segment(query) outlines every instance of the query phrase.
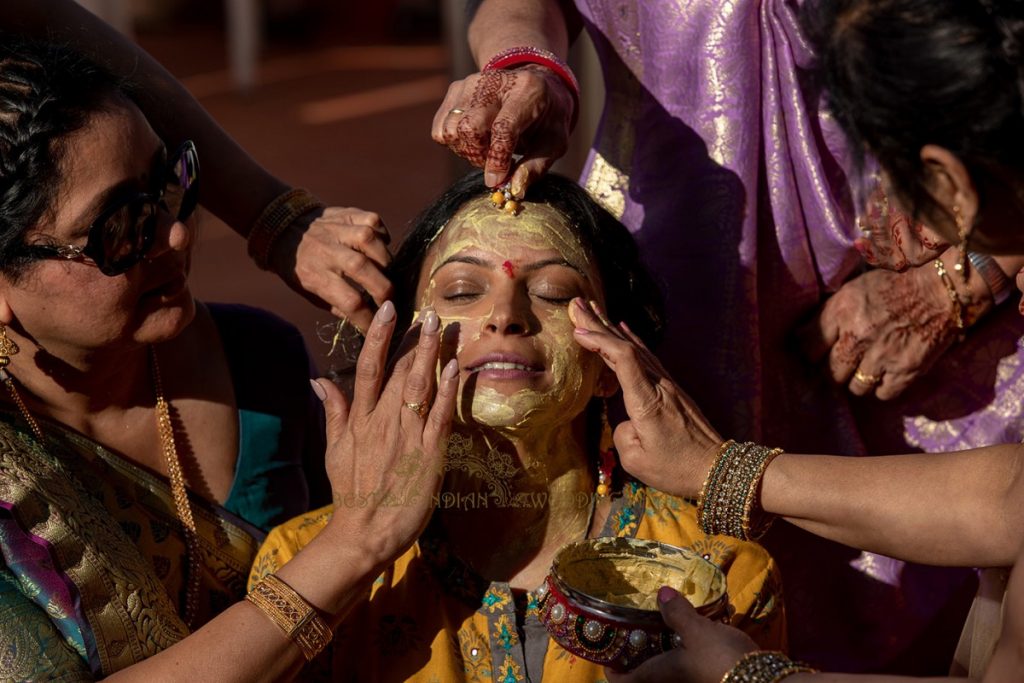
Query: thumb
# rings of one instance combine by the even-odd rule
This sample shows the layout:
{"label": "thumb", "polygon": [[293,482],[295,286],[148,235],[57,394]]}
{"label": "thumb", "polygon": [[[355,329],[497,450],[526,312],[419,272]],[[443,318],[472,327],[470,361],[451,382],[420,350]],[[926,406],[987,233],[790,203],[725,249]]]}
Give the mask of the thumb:
{"label": "thumb", "polygon": [[349,401],[342,391],[331,381],[326,378],[319,378],[310,381],[314,392],[324,405],[326,427],[325,431],[327,444],[330,444],[340,440],[349,417]]}
{"label": "thumb", "polygon": [[691,603],[674,589],[668,586],[664,586],[658,590],[659,609],[666,624],[682,638],[685,647],[686,641],[686,633],[695,619],[704,619],[697,614]]}
{"label": "thumb", "polygon": [[522,199],[530,186],[550,169],[556,159],[550,156],[536,157],[524,157],[517,165],[510,180],[510,191],[517,199]]}

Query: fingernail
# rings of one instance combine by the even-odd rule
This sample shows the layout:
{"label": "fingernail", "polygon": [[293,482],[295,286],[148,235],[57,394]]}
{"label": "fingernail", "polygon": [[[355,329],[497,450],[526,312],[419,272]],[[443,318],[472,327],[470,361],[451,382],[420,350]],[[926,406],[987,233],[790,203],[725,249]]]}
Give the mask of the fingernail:
{"label": "fingernail", "polygon": [[628,333],[632,334],[632,330],[631,329],[625,321],[620,321],[619,325],[622,330]]}
{"label": "fingernail", "polygon": [[585,328],[578,327],[574,329],[574,333],[580,335],[586,335],[590,334],[590,330],[589,330]]}
{"label": "fingernail", "polygon": [[423,331],[425,334],[432,335],[437,333],[439,326],[439,318],[433,309],[428,309],[424,315],[423,313]]}
{"label": "fingernail", "polygon": [[446,379],[452,379],[457,376],[459,372],[459,368],[457,360],[452,358],[445,366],[442,372],[442,377]]}
{"label": "fingernail", "polygon": [[668,586],[662,586],[658,591],[657,595],[659,603],[664,604],[676,598],[680,595],[676,590]]}
{"label": "fingernail", "polygon": [[321,384],[316,380],[310,378],[310,383],[313,391],[320,401],[323,402],[327,399],[327,394],[325,390]]}
{"label": "fingernail", "polygon": [[484,176],[485,184],[489,187],[494,188],[502,182],[503,178],[502,176],[496,173],[492,172],[486,172]]}
{"label": "fingernail", "polygon": [[574,303],[580,310],[586,312],[590,312],[587,305],[582,298],[574,298]]}
{"label": "fingernail", "polygon": [[395,319],[395,309],[394,304],[390,301],[386,301],[377,312],[375,317],[378,323],[389,323]]}

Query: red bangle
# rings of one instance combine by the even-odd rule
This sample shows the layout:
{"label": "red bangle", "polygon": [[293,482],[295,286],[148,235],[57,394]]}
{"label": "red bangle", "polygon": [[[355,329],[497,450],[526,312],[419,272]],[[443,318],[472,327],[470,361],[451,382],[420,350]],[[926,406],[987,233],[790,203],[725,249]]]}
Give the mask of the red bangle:
{"label": "red bangle", "polygon": [[480,71],[484,72],[501,69],[510,69],[523,64],[536,64],[548,68],[568,86],[573,97],[574,106],[572,116],[571,129],[575,127],[578,117],[580,93],[578,80],[568,65],[551,52],[540,48],[525,46],[520,46],[507,49],[493,56]]}

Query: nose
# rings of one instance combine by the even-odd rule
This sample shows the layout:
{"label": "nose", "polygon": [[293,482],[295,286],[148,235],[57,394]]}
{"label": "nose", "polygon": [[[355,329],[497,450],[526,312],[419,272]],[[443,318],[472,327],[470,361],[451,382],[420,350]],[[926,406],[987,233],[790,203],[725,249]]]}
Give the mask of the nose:
{"label": "nose", "polygon": [[503,335],[526,335],[532,331],[532,317],[530,313],[528,296],[524,293],[510,291],[507,295],[495,297],[493,301],[494,307],[485,320],[483,331],[487,333]]}
{"label": "nose", "polygon": [[173,251],[182,252],[187,250],[191,244],[193,227],[190,222],[195,219],[191,217],[185,221],[178,220],[170,215],[165,211],[159,211],[159,221],[152,247],[147,255],[147,259],[155,259],[167,251]]}

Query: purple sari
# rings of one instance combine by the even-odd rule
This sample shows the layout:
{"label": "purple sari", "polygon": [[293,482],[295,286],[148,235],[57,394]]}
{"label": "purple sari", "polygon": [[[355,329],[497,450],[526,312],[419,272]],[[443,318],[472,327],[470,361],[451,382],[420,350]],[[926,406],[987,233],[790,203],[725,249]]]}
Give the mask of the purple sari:
{"label": "purple sari", "polygon": [[[797,28],[798,2],[778,0],[612,2],[608,0],[576,0],[597,49],[608,87],[604,116],[581,182],[635,233],[650,266],[665,286],[671,316],[660,356],[722,434],[804,452],[850,454],[953,450],[968,446],[1022,440],[1024,375],[1016,342],[1024,328],[1015,311],[1002,310],[981,323],[900,401],[886,404],[870,399],[856,401],[801,356],[792,333],[816,312],[825,298],[862,270],[861,259],[851,245],[856,232],[841,137],[833,121],[819,109],[820,95],[805,70],[813,57]],[[826,542],[788,525],[778,525],[765,542],[781,565],[786,586],[791,652],[819,666],[851,671],[882,670],[931,674],[946,672],[976,582],[971,571],[917,567]]]}

